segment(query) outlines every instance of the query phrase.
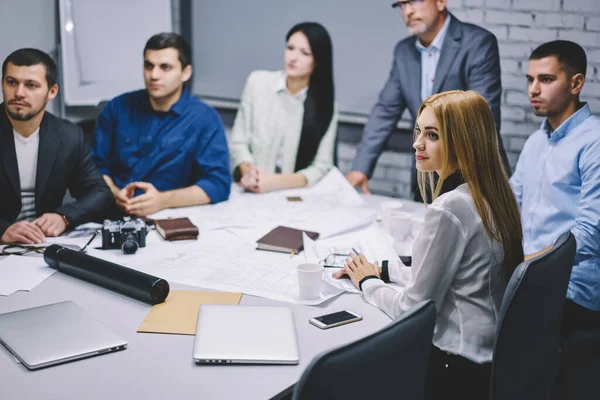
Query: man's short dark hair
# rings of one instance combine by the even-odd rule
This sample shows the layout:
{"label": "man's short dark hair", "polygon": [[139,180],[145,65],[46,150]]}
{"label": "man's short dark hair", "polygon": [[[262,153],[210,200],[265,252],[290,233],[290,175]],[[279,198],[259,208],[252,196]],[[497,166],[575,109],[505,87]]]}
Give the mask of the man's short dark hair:
{"label": "man's short dark hair", "polygon": [[174,33],[160,33],[151,37],[147,42],[144,49],[144,56],[147,50],[160,50],[168,48],[175,48],[178,52],[178,57],[183,69],[191,64],[191,50],[189,45],[183,37]]}
{"label": "man's short dark hair", "polygon": [[4,61],[2,67],[2,77],[4,77],[6,73],[6,69],[9,62],[16,66],[25,66],[42,65],[45,67],[46,75],[46,79],[49,89],[57,83],[57,68],[56,64],[48,54],[40,50],[32,48],[23,48],[15,51],[8,56]]}
{"label": "man's short dark hair", "polygon": [[587,58],[584,49],[576,43],[564,40],[556,40],[542,44],[531,53],[530,60],[537,60],[551,56],[556,56],[563,69],[564,69],[570,77],[580,73],[585,77],[587,66]]}

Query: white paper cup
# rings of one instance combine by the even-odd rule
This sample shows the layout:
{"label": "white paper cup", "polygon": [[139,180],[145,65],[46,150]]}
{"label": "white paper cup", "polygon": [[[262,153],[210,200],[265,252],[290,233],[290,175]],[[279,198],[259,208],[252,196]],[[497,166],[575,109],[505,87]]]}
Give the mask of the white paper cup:
{"label": "white paper cup", "polygon": [[385,231],[391,234],[390,217],[391,212],[397,212],[402,210],[403,204],[399,201],[390,200],[392,201],[384,201],[380,203],[381,209],[382,225]]}
{"label": "white paper cup", "polygon": [[320,298],[322,279],[322,274],[324,269],[323,265],[307,263],[305,264],[301,264],[297,266],[298,275],[299,295],[300,299],[308,300],[312,300]]}
{"label": "white paper cup", "polygon": [[389,232],[395,242],[403,242],[409,239],[411,232],[411,214],[406,212],[400,211],[391,211],[388,218],[390,226],[390,230]]}

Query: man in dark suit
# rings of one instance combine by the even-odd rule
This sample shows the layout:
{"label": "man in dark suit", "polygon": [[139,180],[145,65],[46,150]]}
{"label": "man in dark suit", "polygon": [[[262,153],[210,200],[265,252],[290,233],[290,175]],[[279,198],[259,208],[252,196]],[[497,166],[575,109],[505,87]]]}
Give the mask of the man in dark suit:
{"label": "man in dark suit", "polygon": [[[398,43],[395,48],[392,68],[388,79],[379,96],[379,100],[373,108],[357,149],[351,172],[346,177],[353,186],[360,186],[365,193],[369,193],[367,183],[375,168],[377,160],[404,110],[408,108],[414,123],[421,102],[433,94],[450,90],[475,90],[485,98],[491,108],[497,127],[500,153],[508,171],[508,163],[499,132],[500,127],[501,78],[498,43],[494,35],[480,27],[460,21],[449,12],[446,7],[447,0],[410,0],[397,2],[392,5],[401,10],[403,19],[412,35]],[[412,190],[419,197],[416,188],[416,167],[413,159]]]}
{"label": "man in dark suit", "polygon": [[[49,236],[58,236],[68,228],[91,221],[101,219],[112,202],[111,193],[92,161],[84,142],[83,132],[75,125],[45,112],[47,102],[54,98],[58,91],[56,65],[46,53],[36,49],[19,49],[8,56],[2,67],[2,90],[5,102],[0,105],[0,236],[2,242],[41,243]],[[63,199],[67,190],[78,201],[63,205]]]}

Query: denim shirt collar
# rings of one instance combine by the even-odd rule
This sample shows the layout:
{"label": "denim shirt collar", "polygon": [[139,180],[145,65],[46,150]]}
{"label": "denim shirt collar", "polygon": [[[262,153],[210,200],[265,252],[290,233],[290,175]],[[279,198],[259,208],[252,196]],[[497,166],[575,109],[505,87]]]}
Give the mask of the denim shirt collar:
{"label": "denim shirt collar", "polygon": [[168,111],[158,111],[153,109],[150,100],[149,96],[146,91],[146,96],[144,96],[145,100],[143,104],[143,108],[152,113],[152,112],[161,114],[165,114],[172,113],[178,116],[182,115],[184,113],[191,95],[187,89],[183,88],[179,99],[171,107]]}

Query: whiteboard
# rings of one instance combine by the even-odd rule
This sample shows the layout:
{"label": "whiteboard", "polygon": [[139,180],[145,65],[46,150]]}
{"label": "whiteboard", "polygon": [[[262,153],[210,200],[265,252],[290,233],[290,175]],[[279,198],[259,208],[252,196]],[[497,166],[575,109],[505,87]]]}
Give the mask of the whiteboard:
{"label": "whiteboard", "polygon": [[61,45],[60,64],[62,91],[66,106],[94,106],[104,100],[109,100],[122,93],[144,87],[143,72],[143,49],[148,39],[156,33],[172,31],[171,0],[59,0],[60,40]]}
{"label": "whiteboard", "polygon": [[392,64],[392,55],[396,43],[409,35],[399,11],[391,7],[393,0],[227,0],[192,0],[191,5],[191,29],[194,72],[192,76],[194,92],[203,97],[227,100],[239,100],[247,75],[255,69],[283,69],[283,57],[286,33],[296,23],[307,21],[320,22],[328,31],[333,41],[334,69],[334,78],[337,102],[341,111],[361,115],[368,114],[387,78]]}

